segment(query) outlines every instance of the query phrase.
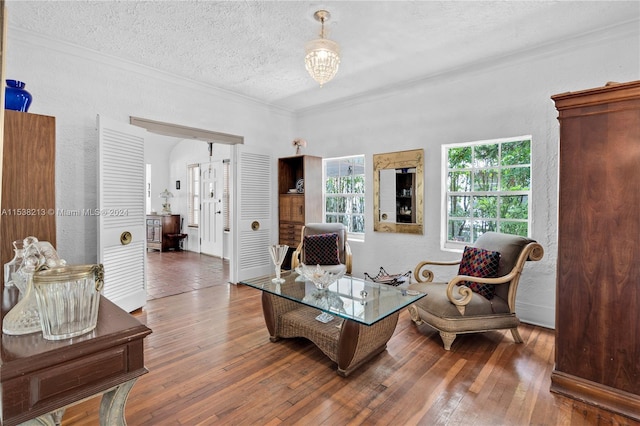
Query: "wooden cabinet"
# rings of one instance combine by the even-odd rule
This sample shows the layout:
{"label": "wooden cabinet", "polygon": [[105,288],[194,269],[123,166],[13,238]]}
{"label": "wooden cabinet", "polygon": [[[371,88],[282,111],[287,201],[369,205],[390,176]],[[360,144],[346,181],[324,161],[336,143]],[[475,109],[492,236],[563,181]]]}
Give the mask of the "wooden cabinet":
{"label": "wooden cabinet", "polygon": [[579,92],[560,94],[552,97],[559,112],[560,132],[559,189],[555,368],[552,374],[552,391],[614,411],[640,421],[640,189],[640,81],[617,84]]}
{"label": "wooden cabinet", "polygon": [[[299,156],[280,158],[278,162],[279,225],[279,243],[288,245],[291,253],[300,242],[302,226],[306,223],[322,222],[322,158],[313,156],[303,155]],[[288,267],[290,260],[289,255],[283,264],[284,269]]]}
{"label": "wooden cabinet", "polygon": [[180,215],[148,215],[146,221],[147,243],[147,249],[152,249],[161,251],[165,251],[169,249],[180,249],[179,245],[181,233],[180,228]]}
{"label": "wooden cabinet", "polygon": [[285,194],[279,196],[280,216],[280,221],[287,222],[295,222],[300,223],[305,221],[305,203],[304,194]]}
{"label": "wooden cabinet", "polygon": [[0,236],[0,261],[2,265],[14,257],[12,241],[21,240],[28,236],[35,236],[41,241],[48,241],[56,248],[55,164],[55,117],[5,110],[2,180],[2,214]]}

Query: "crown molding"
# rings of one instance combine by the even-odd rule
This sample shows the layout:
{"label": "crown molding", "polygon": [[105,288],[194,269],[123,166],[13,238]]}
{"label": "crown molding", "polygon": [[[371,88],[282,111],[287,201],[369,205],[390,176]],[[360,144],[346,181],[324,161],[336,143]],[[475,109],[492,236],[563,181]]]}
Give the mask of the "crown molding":
{"label": "crown molding", "polygon": [[148,78],[151,77],[175,85],[206,92],[217,98],[223,98],[233,101],[241,100],[261,107],[265,107],[276,113],[291,117],[294,111],[241,94],[179,75],[164,71],[111,55],[106,54],[71,43],[13,26],[9,26],[7,33],[8,45],[19,45],[25,47],[36,46],[67,55],[116,68],[128,72],[134,73]]}
{"label": "crown molding", "polygon": [[534,59],[558,55],[591,44],[640,34],[640,19],[635,17],[627,21],[539,45],[513,53],[490,57],[454,68],[447,69],[406,81],[305,108],[286,108],[235,92],[137,63],[63,41],[10,25],[8,29],[8,41],[9,45],[37,46],[89,61],[114,67],[129,72],[156,79],[188,88],[207,92],[213,96],[234,101],[240,100],[268,109],[272,112],[287,117],[300,117],[321,112],[340,109],[370,101],[386,98],[427,83],[447,79],[461,78],[466,75],[479,73],[519,64]]}
{"label": "crown molding", "polygon": [[467,63],[462,66],[439,71],[416,79],[411,79],[381,88],[367,91],[337,100],[295,110],[294,114],[297,118],[316,113],[342,109],[346,107],[357,105],[375,100],[381,100],[428,83],[432,83],[445,79],[452,79],[461,78],[470,74],[476,74],[528,62],[535,59],[559,55],[595,43],[625,38],[632,36],[640,37],[640,18],[634,18],[621,23],[539,45],[513,53],[484,58],[478,61]]}

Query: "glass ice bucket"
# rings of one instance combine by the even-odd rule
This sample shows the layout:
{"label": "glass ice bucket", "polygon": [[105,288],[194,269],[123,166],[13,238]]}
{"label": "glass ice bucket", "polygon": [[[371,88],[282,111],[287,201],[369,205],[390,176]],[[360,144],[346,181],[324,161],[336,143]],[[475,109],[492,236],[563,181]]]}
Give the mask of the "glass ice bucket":
{"label": "glass ice bucket", "polygon": [[104,271],[102,263],[93,265],[79,265],[59,267],[39,271],[33,274],[33,283],[40,315],[43,338],[50,340],[58,340],[71,338],[91,331],[96,328],[100,296],[104,281]]}

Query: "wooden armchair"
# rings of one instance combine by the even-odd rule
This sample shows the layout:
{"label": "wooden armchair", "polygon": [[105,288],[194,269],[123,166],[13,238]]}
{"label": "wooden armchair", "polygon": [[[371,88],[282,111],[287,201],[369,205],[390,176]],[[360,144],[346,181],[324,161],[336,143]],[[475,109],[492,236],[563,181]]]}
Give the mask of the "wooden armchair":
{"label": "wooden armchair", "polygon": [[[410,285],[409,289],[424,292],[428,295],[412,305],[408,309],[412,319],[418,325],[425,323],[438,330],[443,341],[445,350],[450,350],[452,344],[458,334],[480,332],[509,328],[516,343],[523,343],[517,328],[520,322],[515,311],[516,292],[524,265],[527,260],[536,261],[542,259],[544,252],[542,246],[533,240],[517,236],[492,232],[487,232],[478,238],[473,247],[499,253],[499,260],[495,277],[489,278],[479,276],[456,275],[447,283],[433,283],[433,272],[424,267],[428,265],[459,265],[460,261],[437,262],[433,261],[424,261],[418,264],[414,271],[415,278],[418,282]],[[469,283],[493,285],[494,294],[492,298],[488,299],[470,288],[478,285]],[[462,282],[467,285],[457,285]]]}
{"label": "wooden armchair", "polygon": [[[352,256],[350,247],[347,241],[347,231],[344,225],[340,223],[309,223],[302,228],[301,233],[301,241],[297,248],[292,255],[291,266],[293,270],[301,263],[311,266],[318,264],[325,270],[336,273],[346,269],[346,274],[351,274],[352,264]],[[325,256],[317,252],[318,251],[317,244],[323,247],[323,243],[318,243],[319,236],[337,234],[337,258],[327,263],[317,261],[320,259],[331,257],[336,257],[331,246],[331,256]],[[315,253],[307,253],[307,245],[314,246]]]}

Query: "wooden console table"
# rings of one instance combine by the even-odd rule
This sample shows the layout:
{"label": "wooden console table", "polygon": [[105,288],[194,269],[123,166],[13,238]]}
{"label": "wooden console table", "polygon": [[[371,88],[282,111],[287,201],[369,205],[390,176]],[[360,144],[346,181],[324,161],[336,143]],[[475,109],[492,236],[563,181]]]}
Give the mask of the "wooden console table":
{"label": "wooden console table", "polygon": [[[66,407],[96,395],[103,394],[100,409],[100,425],[125,425],[124,408],[128,394],[136,379],[148,371],[144,366],[144,338],[151,333],[150,329],[102,296],[100,302],[97,326],[92,332],[74,338],[57,341],[46,341],[39,332],[20,336],[2,335],[0,383],[2,387],[2,411],[0,425],[11,426],[23,423],[37,425],[58,424]],[[16,289],[4,289],[2,303],[2,317],[17,302]]]}

